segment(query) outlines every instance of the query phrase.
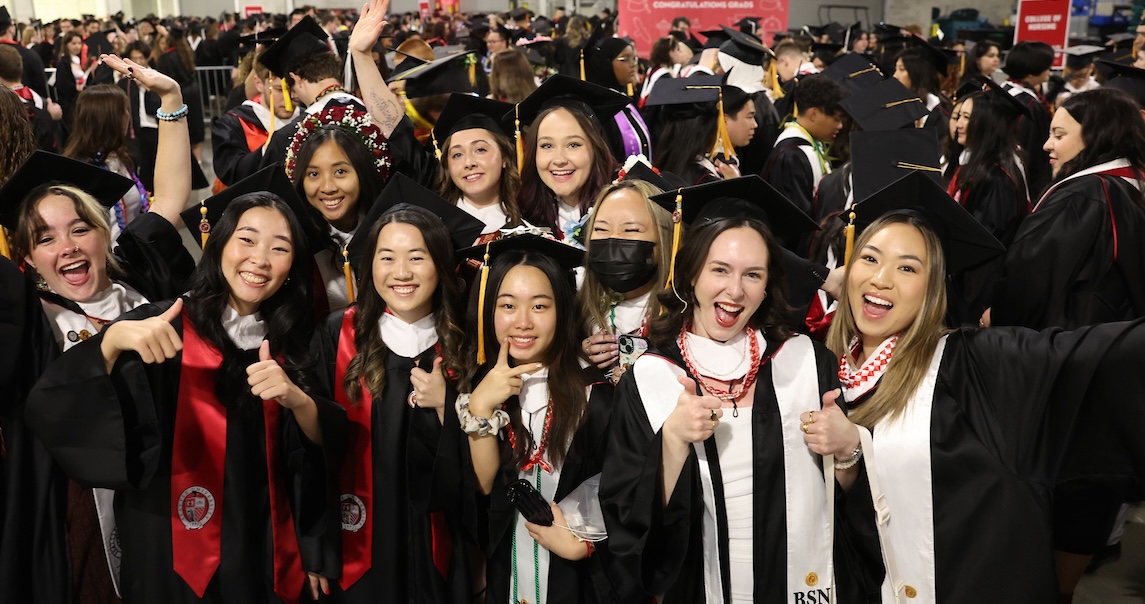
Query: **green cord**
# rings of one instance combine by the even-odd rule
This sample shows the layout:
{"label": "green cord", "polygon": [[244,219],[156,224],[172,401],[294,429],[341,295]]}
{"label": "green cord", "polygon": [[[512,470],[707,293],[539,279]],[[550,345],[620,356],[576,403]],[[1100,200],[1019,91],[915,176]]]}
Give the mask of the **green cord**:
{"label": "green cord", "polygon": [[[513,604],[520,604],[518,591],[517,554],[516,531],[514,526],[512,534],[511,548],[512,564]],[[539,545],[534,539],[534,562],[535,604],[540,604],[541,600],[541,590],[539,582]],[[541,492],[541,469],[540,464],[536,464],[536,487],[538,492]]]}

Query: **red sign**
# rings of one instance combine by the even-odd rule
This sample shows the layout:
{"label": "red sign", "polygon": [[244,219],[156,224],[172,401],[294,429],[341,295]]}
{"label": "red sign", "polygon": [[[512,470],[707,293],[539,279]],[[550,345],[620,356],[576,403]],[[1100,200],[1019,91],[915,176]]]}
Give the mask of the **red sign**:
{"label": "red sign", "polygon": [[659,38],[667,36],[674,18],[681,16],[689,18],[693,34],[705,30],[719,29],[720,25],[731,25],[745,17],[761,17],[759,30],[763,36],[765,44],[770,44],[773,32],[786,30],[788,26],[788,0],[618,0],[618,36],[630,36],[635,41],[637,52],[641,57],[648,57],[653,43]]}
{"label": "red sign", "polygon": [[245,5],[243,8],[244,17],[250,17],[256,15],[263,14],[263,7],[260,5]]}
{"label": "red sign", "polygon": [[1062,50],[1068,46],[1070,0],[1020,0],[1018,6],[1017,25],[1015,29],[1015,43],[1023,41],[1040,41],[1052,46],[1055,52],[1054,69],[1061,69],[1063,61]]}

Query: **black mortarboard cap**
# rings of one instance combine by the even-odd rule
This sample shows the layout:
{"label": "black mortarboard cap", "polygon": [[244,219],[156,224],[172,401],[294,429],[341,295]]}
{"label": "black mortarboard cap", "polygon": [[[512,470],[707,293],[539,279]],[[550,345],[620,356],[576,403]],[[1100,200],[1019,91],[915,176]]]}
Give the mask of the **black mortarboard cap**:
{"label": "black mortarboard cap", "polygon": [[524,8],[517,8],[511,11],[510,15],[513,20],[522,20],[527,18],[529,13],[528,9]]}
{"label": "black mortarboard cap", "polygon": [[942,186],[921,172],[912,172],[870,196],[853,205],[857,227],[862,229],[883,215],[895,212],[908,212],[920,217],[934,230],[942,243],[948,274],[956,274],[964,270],[978,265],[1005,252],[1005,247],[970,214],[947,194]]}
{"label": "black mortarboard cap", "polygon": [[942,180],[939,145],[935,131],[931,128],[905,128],[891,131],[869,131],[853,132],[850,139],[852,168],[853,194],[854,199],[864,199],[913,171],[923,172],[941,186]]}
{"label": "black mortarboard cap", "polygon": [[406,81],[405,92],[408,99],[458,92],[472,92],[476,89],[470,78],[468,61],[476,59],[473,52],[464,52],[448,56],[407,69],[392,77],[392,81]]}
{"label": "black mortarboard cap", "polygon": [[873,27],[873,31],[881,40],[887,38],[901,36],[901,32],[905,29],[896,25],[889,24],[884,22],[880,22]]}
{"label": "black mortarboard cap", "polygon": [[818,54],[822,53],[831,56],[837,55],[844,47],[844,45],[840,43],[821,43],[817,42],[812,44],[811,48],[812,54]]}
{"label": "black mortarboard cap", "polygon": [[57,184],[73,186],[87,192],[102,205],[109,208],[115,205],[134,184],[132,180],[100,167],[45,151],[37,150],[31,154],[0,189],[0,224],[13,231],[17,228],[21,205],[32,191],[44,185]]}
{"label": "black mortarboard cap", "polygon": [[7,25],[12,23],[12,19],[10,14],[6,6],[0,6],[0,25]]}
{"label": "black mortarboard cap", "polygon": [[1105,48],[1099,46],[1085,45],[1079,45],[1064,49],[1066,67],[1072,70],[1077,70],[1086,68],[1096,60],[1098,56],[1105,52]]}
{"label": "black mortarboard cap", "polygon": [[1104,87],[1122,90],[1134,98],[1141,108],[1145,110],[1145,70],[1120,63],[1099,61],[1099,64],[1104,64],[1116,77],[1107,80]]}
{"label": "black mortarboard cap", "polygon": [[882,81],[874,86],[852,93],[839,104],[865,131],[893,130],[912,125],[916,121],[929,113],[925,105],[915,92],[909,90],[896,79],[892,78]]}
{"label": "black mortarboard cap", "polygon": [[469,129],[480,128],[512,137],[512,127],[506,129],[506,124],[500,120],[514,108],[512,104],[462,93],[453,93],[441,111],[433,129],[433,137],[441,144],[450,136],[456,132]]}
{"label": "black mortarboard cap", "polygon": [[285,28],[273,28],[257,33],[244,35],[239,38],[240,44],[247,45],[261,44],[268,45],[273,44],[279,39],[284,36],[287,31]]}
{"label": "black mortarboard cap", "polygon": [[744,17],[735,23],[734,26],[741,32],[754,36],[758,35],[760,17]]}
{"label": "black mortarboard cap", "polygon": [[625,172],[616,180],[621,181],[627,181],[640,180],[649,183],[663,191],[668,191],[683,188],[689,185],[682,178],[672,173],[663,171],[656,171],[651,167],[643,162],[639,161]]}
{"label": "black mortarboard cap", "polygon": [[731,38],[729,32],[731,28],[724,28],[716,30],[709,30],[698,32],[705,37],[704,48],[718,48],[725,42],[729,41]]}
{"label": "black mortarboard cap", "polygon": [[310,56],[324,52],[332,52],[327,42],[327,34],[313,18],[306,16],[279,38],[258,57],[259,62],[268,68],[271,72],[280,77],[284,77],[294,70],[304,60]]}
{"label": "black mortarboard cap", "polygon": [[848,53],[837,60],[822,72],[824,76],[834,81],[853,93],[878,84],[884,80],[883,74],[868,60],[864,56],[857,53]]}
{"label": "black mortarboard cap", "polygon": [[817,38],[824,35],[826,32],[826,26],[814,25],[805,25],[803,29],[809,34],[814,37]]}
{"label": "black mortarboard cap", "polygon": [[742,89],[724,83],[724,75],[697,74],[686,78],[666,78],[657,82],[645,103],[645,107],[673,106],[677,109],[687,105],[703,105],[712,104],[713,109],[722,94],[725,107],[739,104],[747,94]]}
{"label": "black mortarboard cap", "polygon": [[909,36],[906,41],[906,48],[911,49],[918,49],[929,63],[935,68],[940,77],[946,74],[950,59],[947,53],[931,44],[926,40],[918,36]]}
{"label": "black mortarboard cap", "polygon": [[971,78],[971,79],[961,84],[954,93],[952,100],[955,104],[959,103],[964,97],[975,92],[980,92],[984,86],[977,79]]}
{"label": "black mortarboard cap", "polygon": [[824,32],[828,37],[829,40],[836,43],[842,43],[846,35],[848,28],[837,22],[831,22],[824,26]]}
{"label": "black mortarboard cap", "polygon": [[[284,201],[293,211],[303,229],[307,242],[295,243],[295,249],[315,252],[327,236],[309,215],[307,202],[299,197],[294,187],[286,176],[282,166],[278,164],[272,164],[233,184],[221,192],[206,199],[200,203],[183,210],[180,214],[186,226],[193,234],[197,231],[201,234],[217,223],[229,203],[237,198],[250,193],[265,192],[272,193]],[[204,228],[202,221],[204,215],[201,209],[205,207],[207,211],[205,217],[208,222]],[[204,245],[203,237],[194,237],[200,245]]]}
{"label": "black mortarboard cap", "polygon": [[458,252],[461,257],[482,261],[488,249],[490,264],[501,253],[516,250],[531,251],[541,253],[555,260],[565,270],[572,270],[583,265],[584,259],[584,250],[569,244],[541,235],[527,233],[504,236],[487,244],[476,245],[463,249]]}
{"label": "black mortarboard cap", "polygon": [[729,39],[718,47],[720,51],[748,64],[762,66],[766,57],[773,54],[757,37],[730,28],[726,28]]}
{"label": "black mortarboard cap", "polygon": [[360,266],[361,259],[367,254],[368,237],[373,225],[387,212],[405,206],[414,206],[432,214],[441,220],[449,232],[455,251],[470,247],[481,234],[485,227],[484,223],[453,204],[448,202],[402,173],[396,171],[372,206],[347,246],[349,258],[354,267]]}
{"label": "black mortarboard cap", "polygon": [[1096,69],[1102,77],[1107,79],[1113,77],[1114,73],[1110,63],[1115,63],[1128,66],[1133,64],[1136,58],[1132,46],[1108,51],[1099,56],[1099,60],[1095,64]]}
{"label": "black mortarboard cap", "polygon": [[1120,32],[1112,34],[1106,36],[1106,39],[1110,42],[1112,42],[1115,49],[1123,45],[1131,44],[1135,39],[1137,34],[1133,32]]}
{"label": "black mortarboard cap", "polygon": [[774,233],[782,237],[818,230],[817,224],[773,187],[757,175],[726,179],[668,191],[651,199],[672,213],[676,210],[676,195],[682,196],[682,218],[684,223],[696,226],[725,218],[753,218],[768,224]]}
{"label": "black mortarboard cap", "polygon": [[628,97],[612,89],[563,75],[554,75],[518,104],[514,111],[510,111],[503,119],[513,122],[515,112],[522,125],[531,124],[543,109],[554,106],[562,106],[575,108],[592,116],[602,125],[631,102]]}
{"label": "black mortarboard cap", "polygon": [[1025,105],[1008,91],[999,86],[993,79],[979,75],[978,77],[984,86],[983,91],[989,99],[1005,113],[1014,118],[1029,115],[1029,111]]}

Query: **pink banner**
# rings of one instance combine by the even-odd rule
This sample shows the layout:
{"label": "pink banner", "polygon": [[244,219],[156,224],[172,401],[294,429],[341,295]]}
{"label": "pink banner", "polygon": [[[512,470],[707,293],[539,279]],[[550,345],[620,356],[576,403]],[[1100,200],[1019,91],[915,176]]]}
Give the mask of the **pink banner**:
{"label": "pink banner", "polygon": [[[679,16],[687,17],[691,24],[691,31],[695,34],[705,30],[718,29],[721,24],[730,26],[744,17],[760,17],[760,31],[763,35],[765,44],[770,44],[773,32],[786,30],[788,19],[788,0],[618,0],[618,35],[631,37],[635,41],[638,54],[647,59],[652,45],[658,38],[668,35],[673,19]],[[697,39],[704,40],[703,36],[697,35]]]}

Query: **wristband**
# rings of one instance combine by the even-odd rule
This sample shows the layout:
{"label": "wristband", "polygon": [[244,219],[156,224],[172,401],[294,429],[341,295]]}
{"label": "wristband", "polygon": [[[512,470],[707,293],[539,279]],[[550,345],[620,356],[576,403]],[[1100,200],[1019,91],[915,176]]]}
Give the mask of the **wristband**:
{"label": "wristband", "polygon": [[843,460],[836,459],[834,470],[839,471],[848,470],[856,465],[862,456],[861,445],[856,447],[852,452],[851,456]]}
{"label": "wristband", "polygon": [[189,110],[187,105],[183,104],[178,110],[170,113],[165,113],[160,110],[156,110],[156,118],[162,121],[173,122],[178,121],[188,114]]}

